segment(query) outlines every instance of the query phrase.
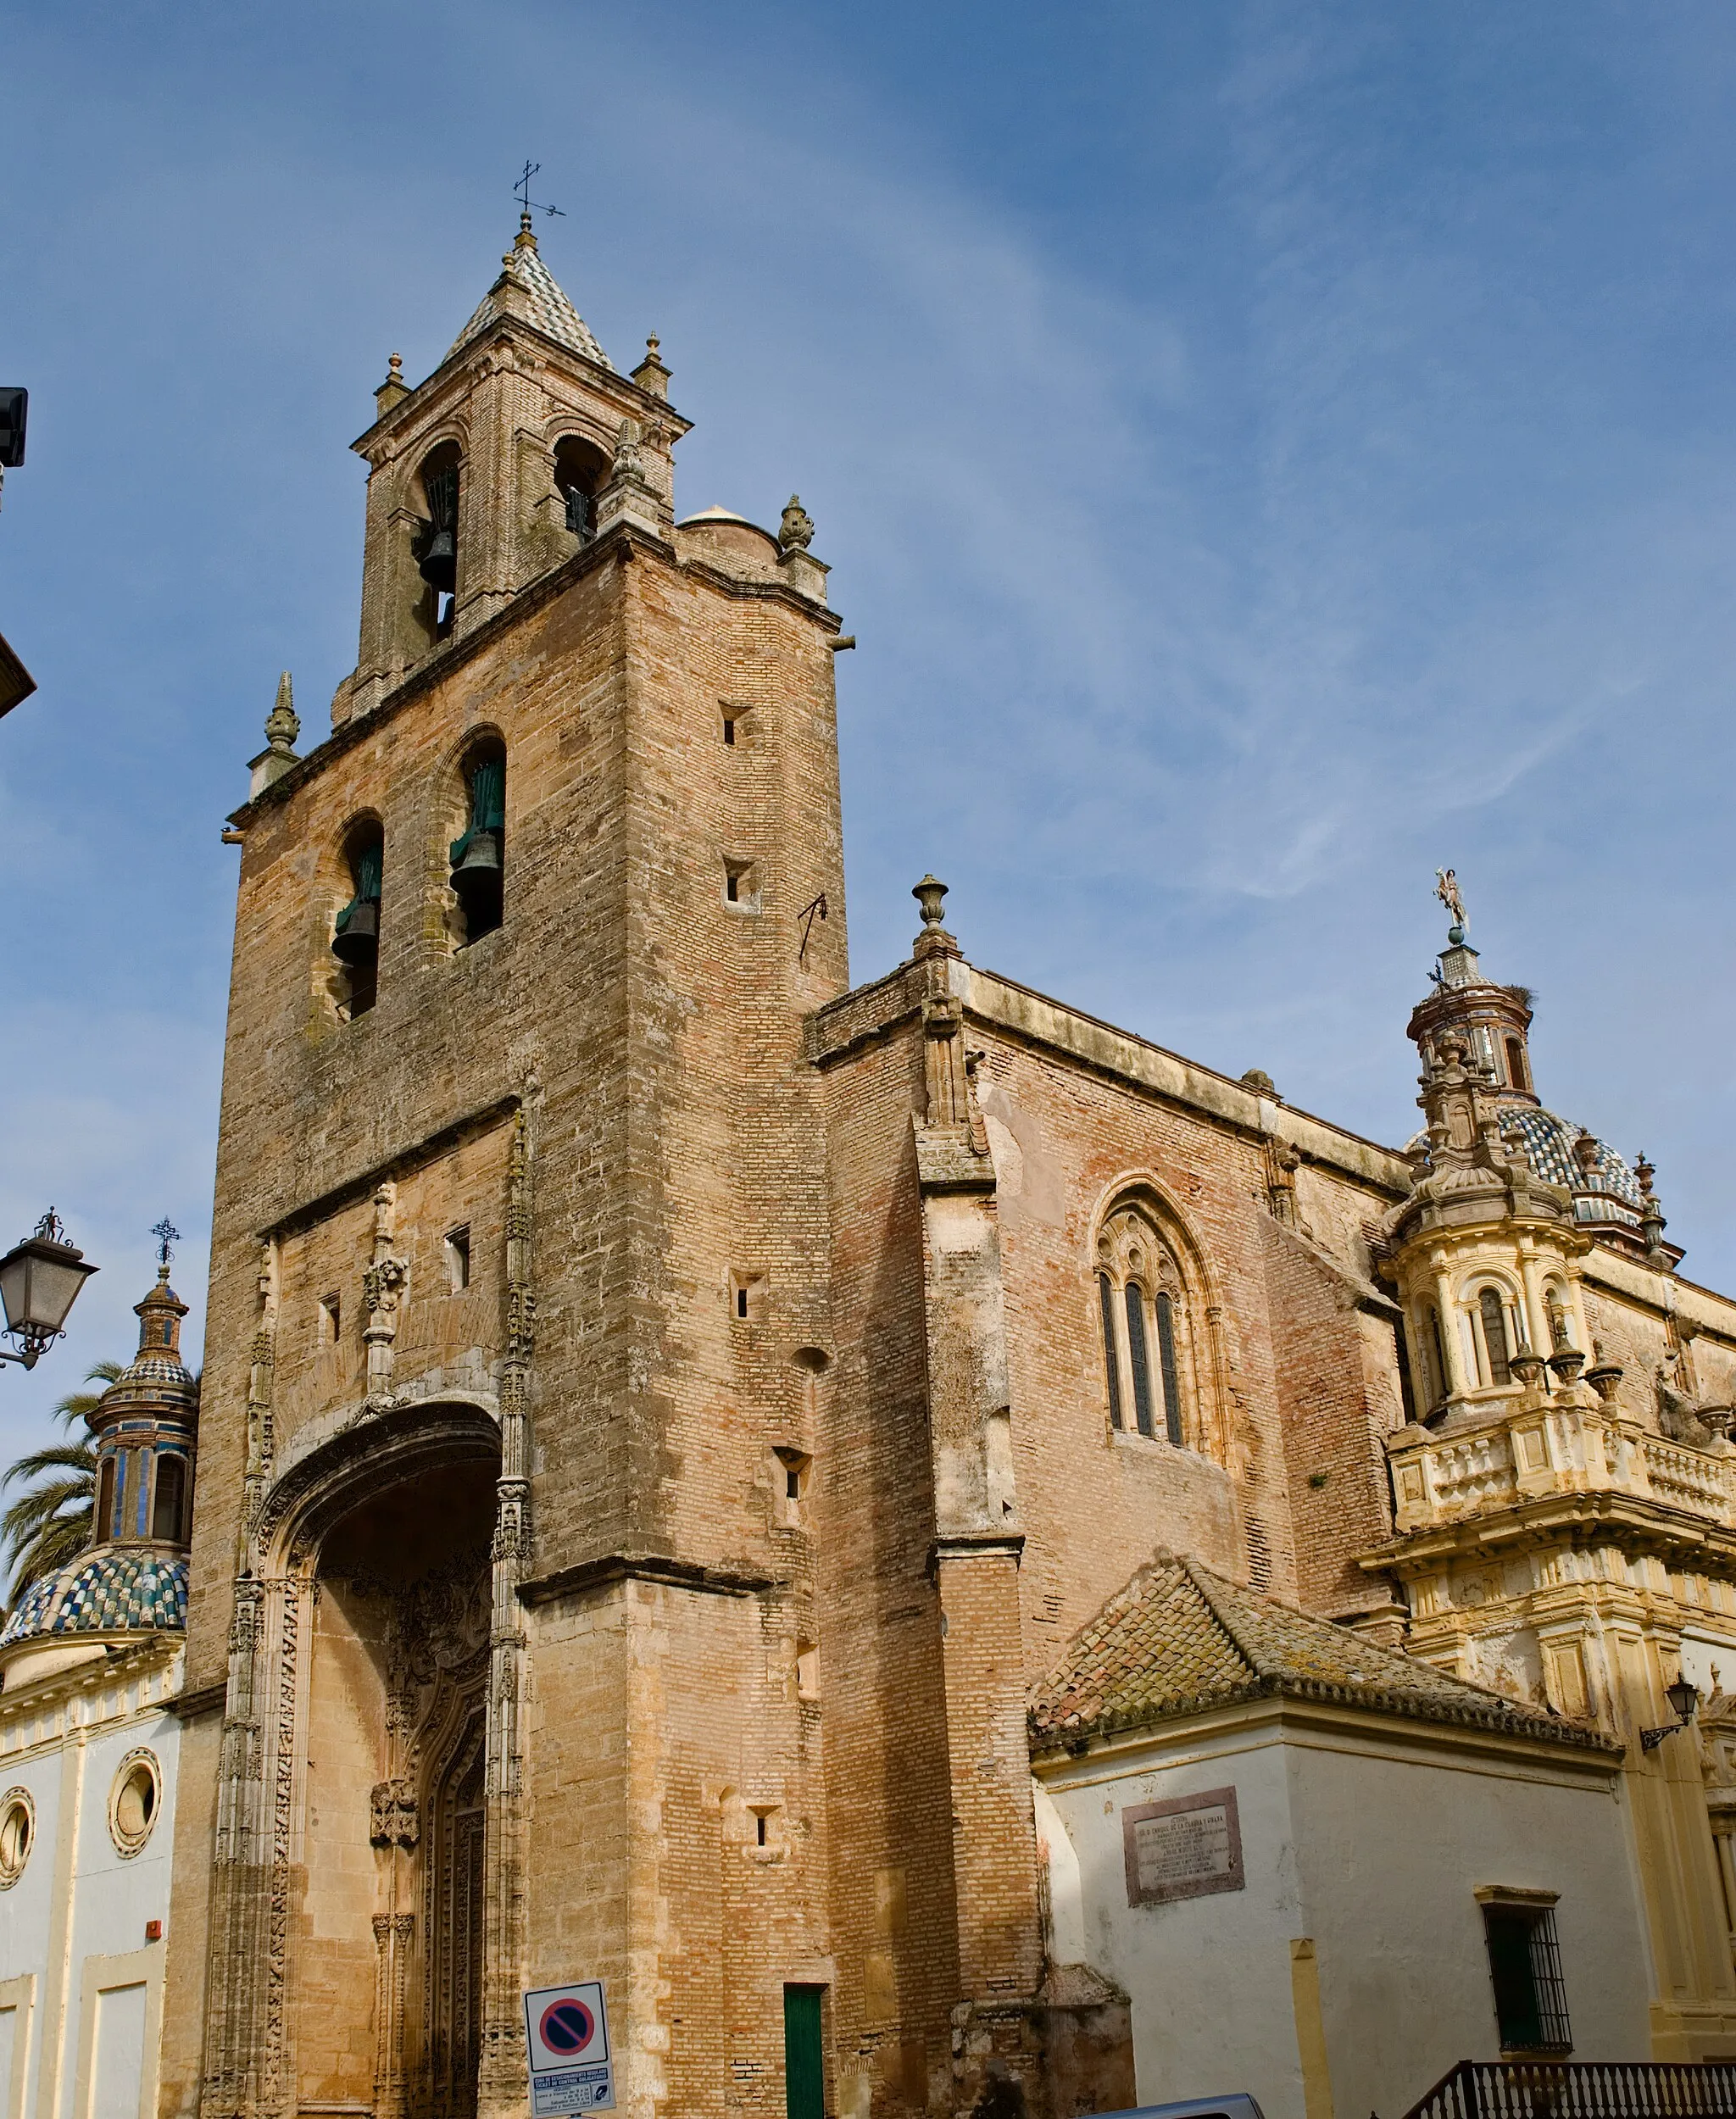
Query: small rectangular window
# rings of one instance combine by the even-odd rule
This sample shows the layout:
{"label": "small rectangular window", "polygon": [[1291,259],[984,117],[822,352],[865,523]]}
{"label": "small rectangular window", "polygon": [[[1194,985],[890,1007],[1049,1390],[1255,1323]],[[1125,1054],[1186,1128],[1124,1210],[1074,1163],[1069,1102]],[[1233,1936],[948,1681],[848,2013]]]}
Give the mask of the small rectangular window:
{"label": "small rectangular window", "polygon": [[756,912],[760,909],[760,887],[757,870],[753,863],[742,859],[726,859],[725,863],[724,894],[726,903],[743,910]]}
{"label": "small rectangular window", "polygon": [[341,1337],[342,1310],[340,1296],[335,1293],[321,1297],[319,1305],[320,1343],[330,1346],[337,1344]]}
{"label": "small rectangular window", "polygon": [[737,716],[726,711],[722,717],[723,741],[726,746],[733,747],[737,744]]}
{"label": "small rectangular window", "polygon": [[805,1452],[791,1446],[781,1445],[775,1447],[775,1493],[778,1504],[775,1513],[782,1527],[799,1528],[804,1525],[804,1505],[809,1497],[811,1457]]}
{"label": "small rectangular window", "polygon": [[448,1291],[453,1293],[462,1292],[470,1286],[471,1261],[470,1233],[467,1226],[451,1231],[444,1239],[444,1257]]}
{"label": "small rectangular window", "polygon": [[1522,1902],[1523,1894],[1485,1896],[1483,1905],[1486,1943],[1500,2043],[1504,2052],[1563,2055],[1572,2050],[1572,2038],[1552,1905]]}
{"label": "small rectangular window", "polygon": [[731,1273],[729,1279],[729,1306],[732,1315],[739,1321],[757,1321],[764,1318],[766,1312],[768,1285],[765,1275],[737,1270]]}

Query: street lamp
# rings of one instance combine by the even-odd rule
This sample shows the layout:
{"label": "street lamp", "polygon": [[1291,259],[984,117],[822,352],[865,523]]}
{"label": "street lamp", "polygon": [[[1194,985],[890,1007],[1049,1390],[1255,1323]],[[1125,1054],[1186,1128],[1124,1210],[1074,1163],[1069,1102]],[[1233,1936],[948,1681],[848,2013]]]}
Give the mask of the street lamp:
{"label": "street lamp", "polygon": [[64,1228],[51,1208],[32,1234],[0,1259],[0,1302],[5,1315],[4,1333],[19,1344],[19,1353],[0,1352],[0,1362],[13,1362],[31,1369],[50,1344],[63,1334],[65,1319],[85,1280],[98,1268],[85,1262],[81,1250],[67,1243]]}
{"label": "street lamp", "polygon": [[1666,1688],[1665,1695],[1670,1707],[1678,1717],[1677,1724],[1640,1731],[1642,1749],[1646,1752],[1656,1749],[1668,1735],[1689,1724],[1694,1716],[1699,1695],[1697,1688],[1682,1675]]}

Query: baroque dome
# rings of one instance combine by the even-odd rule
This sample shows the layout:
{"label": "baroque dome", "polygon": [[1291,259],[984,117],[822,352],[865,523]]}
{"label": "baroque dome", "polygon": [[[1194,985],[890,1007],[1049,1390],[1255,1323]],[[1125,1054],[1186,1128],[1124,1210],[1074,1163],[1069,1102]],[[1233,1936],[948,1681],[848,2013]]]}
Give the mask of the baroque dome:
{"label": "baroque dome", "polygon": [[[1610,1219],[1639,1228],[1643,1206],[1640,1186],[1632,1169],[1620,1154],[1579,1126],[1542,1108],[1507,1109],[1501,1115],[1501,1131],[1509,1144],[1522,1148],[1537,1175],[1576,1194],[1576,1218],[1583,1221]],[[1589,1142],[1592,1153],[1583,1161],[1575,1147],[1580,1140]],[[1580,1197],[1584,1196],[1589,1211],[1579,1210]]]}
{"label": "baroque dome", "polygon": [[86,1633],[185,1631],[187,1596],[187,1565],[184,1557],[147,1551],[111,1550],[85,1554],[34,1584],[25,1593],[0,1634],[0,1651],[27,1640]]}

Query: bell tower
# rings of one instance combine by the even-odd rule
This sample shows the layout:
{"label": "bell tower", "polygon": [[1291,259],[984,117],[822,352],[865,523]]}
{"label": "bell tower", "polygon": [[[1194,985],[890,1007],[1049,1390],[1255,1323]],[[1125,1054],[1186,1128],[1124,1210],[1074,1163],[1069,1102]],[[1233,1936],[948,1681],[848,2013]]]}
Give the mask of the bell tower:
{"label": "bell tower", "polygon": [[164,2085],[167,2108],[218,2119],[318,2109],[459,2119],[524,2108],[521,1990],[579,1975],[606,1980],[621,2108],[721,2111],[726,2083],[780,2076],[788,2013],[818,2033],[830,1960],[813,1543],[830,1365],[830,1195],[806,1019],[848,985],[831,614],[810,519],[793,498],[775,533],[721,508],[676,520],[672,449],[685,432],[655,338],[630,376],[615,370],[542,263],[526,219],[499,275],[440,366],[412,387],[395,359],[359,450],[369,469],[359,657],[334,698],[331,735],[304,754],[287,677],[231,833],[242,860],[218,1160]]}

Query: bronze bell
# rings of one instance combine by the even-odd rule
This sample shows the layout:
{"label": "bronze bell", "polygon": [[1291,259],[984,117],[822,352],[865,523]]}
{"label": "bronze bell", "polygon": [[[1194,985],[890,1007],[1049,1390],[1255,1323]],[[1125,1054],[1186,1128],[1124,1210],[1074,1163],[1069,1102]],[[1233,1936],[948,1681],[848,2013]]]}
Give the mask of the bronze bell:
{"label": "bronze bell", "polygon": [[333,954],[348,965],[370,964],[377,959],[378,944],[379,905],[376,899],[359,899],[352,905],[343,927],[334,934],[331,945]]}
{"label": "bronze bell", "polygon": [[456,590],[456,550],[454,532],[449,528],[436,527],[431,531],[419,559],[419,571],[422,578],[438,592],[449,594]]}
{"label": "bronze bell", "polygon": [[474,830],[462,858],[452,872],[451,882],[470,926],[498,924],[502,899],[500,835],[493,830]]}

